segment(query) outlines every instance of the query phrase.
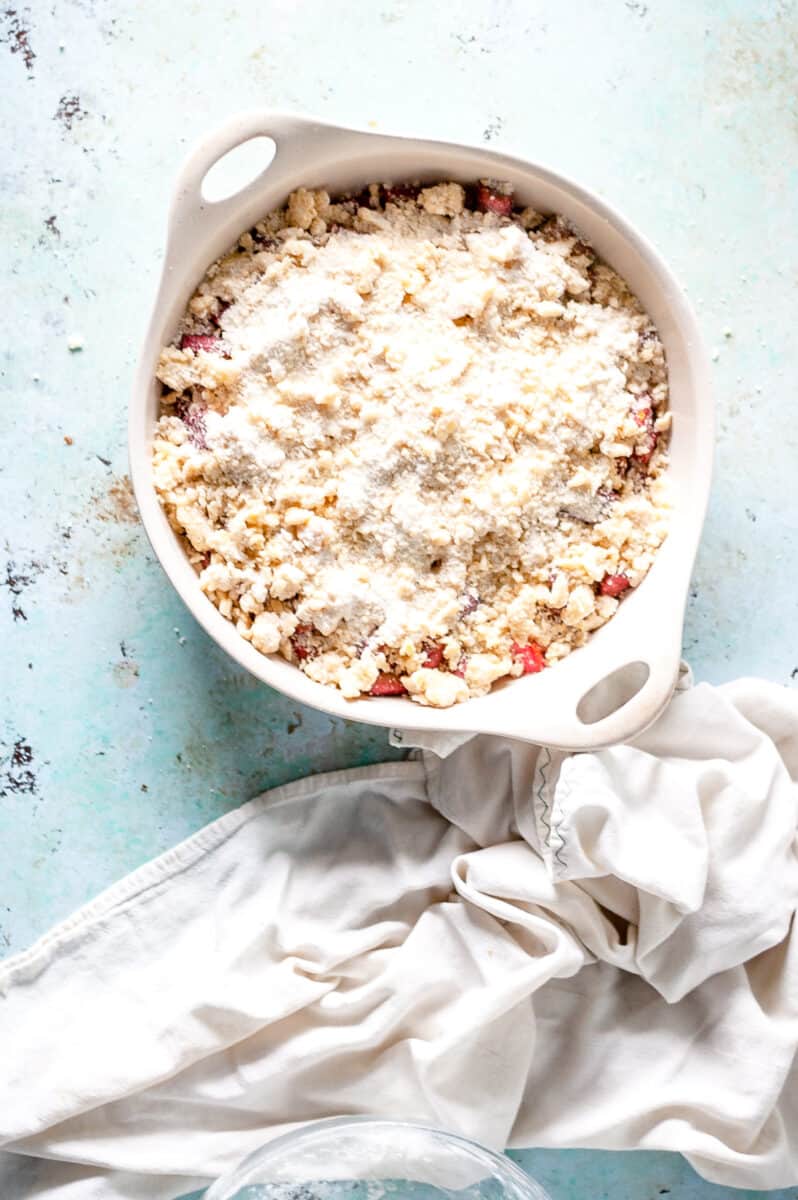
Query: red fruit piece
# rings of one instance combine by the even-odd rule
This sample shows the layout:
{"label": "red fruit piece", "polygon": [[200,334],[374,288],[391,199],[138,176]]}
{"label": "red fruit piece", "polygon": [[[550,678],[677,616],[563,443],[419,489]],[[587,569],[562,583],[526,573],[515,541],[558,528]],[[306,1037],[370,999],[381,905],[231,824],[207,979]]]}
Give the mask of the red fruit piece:
{"label": "red fruit piece", "polygon": [[651,430],[647,432],[644,440],[635,447],[634,456],[641,465],[646,466],[649,464],[658,443],[658,436],[655,431]]}
{"label": "red fruit piece", "polygon": [[464,679],[468,663],[468,660],[466,656],[461,656],[456,668],[451,672],[455,675],[463,679]]}
{"label": "red fruit piece", "polygon": [[397,184],[393,185],[386,185],[383,189],[383,203],[394,202],[402,200],[416,200],[420,191],[420,187],[415,185],[405,184]]}
{"label": "red fruit piece", "polygon": [[180,349],[185,349],[190,350],[195,353],[199,351],[203,351],[209,353],[223,353],[223,344],[222,339],[214,335],[196,334],[185,334],[181,336]]}
{"label": "red fruit piece", "polygon": [[200,449],[207,449],[205,415],[207,406],[199,402],[182,397],[176,402],[175,409],[176,415],[182,420],[187,429],[190,441]]}
{"label": "red fruit piece", "polygon": [[313,630],[313,626],[306,624],[299,624],[290,639],[296,657],[301,661],[311,657],[315,649],[309,640]]}
{"label": "red fruit piece", "polygon": [[423,668],[433,669],[437,669],[441,667],[444,659],[444,646],[440,643],[428,643],[423,647],[427,652],[426,658],[422,664]]}
{"label": "red fruit piece", "polygon": [[631,587],[631,583],[625,574],[606,574],[602,580],[599,589],[601,594],[612,597],[617,597]]}
{"label": "red fruit piece", "polygon": [[513,192],[508,186],[492,180],[479,180],[477,186],[476,206],[478,211],[485,213],[492,212],[502,216],[508,216],[512,213],[513,205]]}
{"label": "red fruit piece", "polygon": [[370,696],[397,696],[406,694],[407,690],[399,678],[395,675],[388,673],[380,673],[370,689]]}
{"label": "red fruit piece", "polygon": [[540,647],[534,643],[522,645],[514,641],[510,648],[510,653],[515,660],[521,662],[524,675],[538,673],[547,666],[544,653]]}

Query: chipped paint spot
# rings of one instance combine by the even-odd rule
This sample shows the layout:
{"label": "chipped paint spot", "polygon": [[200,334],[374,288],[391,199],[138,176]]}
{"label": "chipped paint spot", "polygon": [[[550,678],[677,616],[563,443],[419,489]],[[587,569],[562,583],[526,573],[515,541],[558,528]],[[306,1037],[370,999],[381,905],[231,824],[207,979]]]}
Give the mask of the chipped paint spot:
{"label": "chipped paint spot", "polygon": [[0,760],[0,797],[15,794],[24,794],[35,795],[37,791],[37,776],[33,766],[34,757],[31,745],[22,736],[16,736],[11,749]]}
{"label": "chipped paint spot", "polygon": [[70,132],[75,122],[83,120],[88,115],[81,105],[79,96],[75,94],[71,95],[66,94],[61,97],[53,119],[59,121]]}
{"label": "chipped paint spot", "polygon": [[25,766],[29,764],[33,761],[32,749],[30,745],[20,738],[15,743],[13,748],[11,761],[13,766]]}
{"label": "chipped paint spot", "polygon": [[18,567],[14,561],[10,560],[6,564],[5,576],[0,585],[7,588],[12,598],[12,614],[15,621],[22,620],[27,621],[27,616],[18,600],[28,587],[32,585],[45,568],[39,563],[32,560],[22,567]]}
{"label": "chipped paint spot", "polygon": [[6,31],[0,40],[8,45],[11,53],[21,56],[30,79],[33,73],[33,66],[36,56],[30,44],[30,30],[20,14],[16,10],[9,8],[2,11],[2,18],[6,27]]}

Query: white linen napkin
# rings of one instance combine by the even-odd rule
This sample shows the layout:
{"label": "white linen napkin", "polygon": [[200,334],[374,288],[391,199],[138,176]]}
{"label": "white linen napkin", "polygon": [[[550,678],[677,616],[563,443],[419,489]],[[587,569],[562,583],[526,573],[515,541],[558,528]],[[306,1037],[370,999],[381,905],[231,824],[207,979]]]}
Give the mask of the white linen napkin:
{"label": "white linen napkin", "polygon": [[128,877],[0,969],[0,1195],[40,1200],[169,1200],[206,1183],[270,1137],[315,1118],[359,1112],[420,1119],[493,1144],[681,1150],[706,1177],[726,1185],[766,1188],[798,1184],[798,933],[798,702],[788,690],[749,679],[717,689],[704,685],[677,693],[660,721],[632,745],[572,756],[496,738],[477,736],[442,758],[423,750],[415,760],[306,779],[253,800]]}

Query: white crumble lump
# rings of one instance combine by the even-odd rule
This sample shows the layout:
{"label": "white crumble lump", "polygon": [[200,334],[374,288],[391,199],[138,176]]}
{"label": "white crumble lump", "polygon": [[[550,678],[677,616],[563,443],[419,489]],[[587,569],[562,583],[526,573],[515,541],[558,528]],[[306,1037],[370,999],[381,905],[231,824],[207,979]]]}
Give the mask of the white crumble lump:
{"label": "white crumble lump", "polygon": [[317,682],[338,687],[345,697],[403,695],[418,703],[443,708],[488,692],[496,681],[553,666],[614,615],[627,592],[641,583],[668,529],[667,446],[670,421],[665,354],[652,322],[623,281],[562,218],[515,205],[510,186],[484,179],[471,188],[448,180],[427,186],[372,184],[359,196],[332,200],[325,190],[299,188],[210,268],[189,303],[174,345],[163,348],[156,373],[164,389],[153,449],[155,487],[172,526],[181,535],[204,592],[260,654],[281,654]]}

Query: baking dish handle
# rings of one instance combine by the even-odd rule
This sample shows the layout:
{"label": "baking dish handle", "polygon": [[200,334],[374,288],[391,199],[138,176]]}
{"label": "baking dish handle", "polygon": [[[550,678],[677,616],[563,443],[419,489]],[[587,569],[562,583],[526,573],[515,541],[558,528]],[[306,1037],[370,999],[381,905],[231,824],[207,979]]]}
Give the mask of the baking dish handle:
{"label": "baking dish handle", "polygon": [[621,660],[622,665],[605,674],[582,693],[572,717],[574,730],[572,741],[565,735],[566,748],[592,749],[625,743],[640,734],[655,721],[670,700],[679,675],[680,658],[678,650],[652,656],[628,654]]}
{"label": "baking dish handle", "polygon": [[[665,621],[665,599],[654,613],[646,609],[646,619],[639,618],[630,628],[606,628],[611,637],[596,645],[589,675],[585,678],[585,660],[566,660],[554,694],[540,695],[545,711],[535,715],[535,742],[566,750],[593,750],[630,741],[654,722],[670,700],[678,679],[681,659],[681,621],[675,621],[673,611]],[[527,737],[518,713],[512,729],[504,727],[508,736]],[[670,603],[678,607],[678,599],[670,592]],[[651,636],[652,628],[660,631],[656,639]],[[657,612],[663,617],[662,621],[653,620]],[[557,674],[556,668],[552,673],[551,684]],[[569,670],[573,661],[573,677]]]}
{"label": "baking dish handle", "polygon": [[[226,216],[236,220],[248,198],[257,196],[264,177],[278,161],[282,172],[312,160],[322,145],[327,145],[341,137],[353,138],[352,132],[294,115],[255,109],[237,114],[206,135],[191,151],[179,171],[173,192],[169,215],[169,248],[171,256],[194,252],[199,239],[224,225]],[[213,166],[228,153],[247,142],[258,137],[271,138],[276,148],[272,157],[249,181],[229,195],[219,200],[207,200],[203,194],[203,182]]]}

